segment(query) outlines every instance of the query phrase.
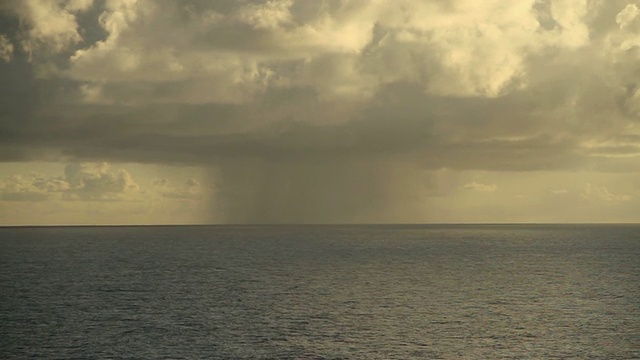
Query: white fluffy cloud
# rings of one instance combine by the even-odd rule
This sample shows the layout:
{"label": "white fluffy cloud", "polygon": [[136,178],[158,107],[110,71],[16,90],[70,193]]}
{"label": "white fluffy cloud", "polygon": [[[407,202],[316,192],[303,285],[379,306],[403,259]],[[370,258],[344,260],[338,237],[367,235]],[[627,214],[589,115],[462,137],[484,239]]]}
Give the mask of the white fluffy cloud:
{"label": "white fluffy cloud", "polygon": [[189,178],[179,185],[173,185],[166,178],[156,179],[153,183],[153,187],[143,189],[127,170],[120,168],[115,169],[108,163],[83,162],[85,163],[68,163],[64,168],[64,175],[58,176],[48,176],[36,173],[24,175],[9,175],[0,181],[0,200],[11,201],[43,201],[48,200],[71,201],[148,201],[160,198],[170,199],[199,200],[206,196],[206,191],[198,180]]}
{"label": "white fluffy cloud", "polygon": [[465,189],[468,189],[483,192],[493,192],[497,190],[497,185],[495,184],[485,184],[479,183],[474,181],[466,184],[462,187]]}
{"label": "white fluffy cloud", "polygon": [[[411,1],[389,2],[348,1],[314,6],[300,2],[272,0],[199,12],[192,7],[170,3],[108,1],[99,22],[108,34],[106,39],[84,49],[79,49],[71,59],[70,75],[76,79],[99,83],[112,81],[185,82],[187,94],[171,100],[232,102],[249,100],[266,86],[293,85],[311,86],[328,98],[332,96],[370,96],[385,83],[404,80],[420,81],[428,93],[447,96],[478,96],[495,97],[527,86],[533,74],[529,66],[532,57],[595,46],[602,52],[602,44],[590,40],[587,20],[599,7],[583,1],[523,1],[507,3],[500,1],[415,2]],[[636,5],[629,5],[616,16],[620,30],[611,34],[605,49],[611,57],[636,46],[637,39],[632,39]]]}
{"label": "white fluffy cloud", "polygon": [[16,13],[25,24],[27,34],[22,40],[22,47],[29,53],[45,50],[54,53],[63,51],[76,44],[82,40],[76,18],[77,13],[86,10],[92,6],[93,0],[9,0],[4,6]]}
{"label": "white fluffy cloud", "polygon": [[73,163],[65,166],[65,180],[70,184],[70,188],[65,194],[65,198],[73,200],[116,200],[125,199],[125,196],[129,195],[138,191],[139,187],[126,170],[122,169],[111,171],[109,163]]}
{"label": "white fluffy cloud", "polygon": [[0,181],[0,200],[11,201],[42,201],[50,199],[52,194],[61,193],[70,189],[68,182],[61,178],[46,178],[36,174],[28,175],[15,175],[9,176]]}
{"label": "white fluffy cloud", "polygon": [[73,163],[67,165],[64,170],[64,176],[50,177],[37,174],[23,175],[11,175],[0,182],[0,199],[10,201],[74,200],[131,200],[134,196],[139,195],[139,187],[126,170],[122,169],[111,171],[109,163]]}
{"label": "white fluffy cloud", "polygon": [[594,186],[590,183],[586,183],[584,189],[580,194],[581,197],[586,200],[596,201],[615,202],[623,202],[631,200],[631,196],[624,194],[619,195],[612,193],[605,187]]}
{"label": "white fluffy cloud", "polygon": [[[42,1],[10,2],[9,7],[30,25],[24,40],[29,47],[73,50],[65,76],[78,81],[87,101],[98,102],[97,96],[111,98],[102,100],[131,104],[137,102],[234,103],[250,101],[269,88],[300,86],[313,88],[323,99],[372,97],[382,86],[399,81],[419,82],[427,93],[440,96],[497,97],[522,89],[540,81],[539,66],[543,64],[578,65],[571,58],[583,58],[624,75],[638,59],[638,6],[620,1],[531,0],[505,3],[497,0],[479,2],[474,0],[417,2],[407,0],[394,2],[353,0],[312,4],[303,1],[285,0],[212,4],[180,2],[151,2],[124,0],[107,0],[97,22],[107,36],[91,44],[77,45],[82,40],[76,17],[93,5],[91,1]],[[603,36],[595,31],[594,23],[609,9],[614,10]],[[614,87],[626,86],[622,78],[603,79]],[[634,112],[637,102],[631,93],[630,108]],[[123,91],[125,86],[136,91]]]}

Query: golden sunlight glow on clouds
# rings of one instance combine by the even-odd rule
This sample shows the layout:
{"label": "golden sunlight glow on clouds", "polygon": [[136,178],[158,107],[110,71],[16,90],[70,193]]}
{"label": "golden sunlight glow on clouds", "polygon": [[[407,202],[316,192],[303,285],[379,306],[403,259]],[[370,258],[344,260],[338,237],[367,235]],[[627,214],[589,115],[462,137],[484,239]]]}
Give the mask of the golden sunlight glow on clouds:
{"label": "golden sunlight glow on clouds", "polygon": [[[98,223],[117,224],[185,224],[206,222],[208,217],[207,213],[209,189],[205,189],[193,176],[202,177],[201,172],[190,169],[158,169],[154,166],[146,166],[126,164],[129,168],[135,169],[135,176],[124,168],[103,163],[35,164],[24,166],[8,165],[11,175],[0,174],[0,201],[3,205],[0,214],[0,218],[6,219],[4,224],[94,224]],[[158,174],[165,174],[171,178],[158,178]],[[27,173],[20,173],[28,168],[32,170]]]}
{"label": "golden sunlight glow on clouds", "polygon": [[10,0],[0,3],[0,205],[0,223],[120,223],[275,222],[279,223],[356,222],[640,222],[640,2],[636,0],[528,0],[509,2],[494,0],[365,1],[357,0],[145,1],[125,0]]}

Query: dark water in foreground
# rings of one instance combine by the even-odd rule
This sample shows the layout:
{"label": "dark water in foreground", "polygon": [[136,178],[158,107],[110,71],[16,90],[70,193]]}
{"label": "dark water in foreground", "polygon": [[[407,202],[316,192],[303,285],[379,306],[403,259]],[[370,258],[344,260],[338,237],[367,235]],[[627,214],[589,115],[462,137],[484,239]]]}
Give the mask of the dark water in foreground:
{"label": "dark water in foreground", "polygon": [[595,359],[640,359],[640,225],[495,226],[321,226],[0,228],[0,358],[87,359],[91,358],[212,359],[499,359],[520,358]]}

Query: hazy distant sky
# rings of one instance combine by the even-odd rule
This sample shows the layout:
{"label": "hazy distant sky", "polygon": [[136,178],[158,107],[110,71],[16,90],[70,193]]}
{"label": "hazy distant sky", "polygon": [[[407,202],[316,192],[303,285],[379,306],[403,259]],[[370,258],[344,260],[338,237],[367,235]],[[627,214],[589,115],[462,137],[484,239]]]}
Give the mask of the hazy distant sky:
{"label": "hazy distant sky", "polygon": [[640,222],[640,0],[235,0],[147,1],[125,0],[5,0],[0,2],[0,224],[141,223],[266,223],[513,222]]}

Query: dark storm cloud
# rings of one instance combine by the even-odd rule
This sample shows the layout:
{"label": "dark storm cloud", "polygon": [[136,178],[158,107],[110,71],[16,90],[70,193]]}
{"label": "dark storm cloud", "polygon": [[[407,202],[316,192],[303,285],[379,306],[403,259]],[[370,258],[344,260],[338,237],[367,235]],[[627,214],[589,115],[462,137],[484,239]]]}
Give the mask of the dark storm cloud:
{"label": "dark storm cloud", "polygon": [[[29,144],[28,150],[48,148],[76,158],[109,159],[123,161],[156,162],[182,162],[192,164],[208,164],[228,158],[256,158],[274,161],[330,160],[336,158],[370,159],[375,158],[410,157],[419,166],[430,168],[446,167],[464,169],[519,170],[556,169],[572,165],[576,160],[571,153],[573,143],[555,141],[552,136],[542,135],[519,139],[504,139],[487,137],[513,134],[520,135],[527,124],[509,126],[519,120],[505,115],[504,126],[496,125],[491,104],[502,100],[474,101],[426,98],[413,86],[403,86],[396,84],[387,92],[399,97],[391,99],[385,91],[369,105],[352,114],[353,118],[348,121],[331,124],[320,124],[309,122],[300,114],[290,114],[282,119],[256,127],[255,120],[247,123],[247,118],[272,109],[263,107],[252,108],[230,105],[168,106],[115,110],[102,106],[88,106],[66,109],[66,116],[41,114],[33,121],[40,121],[37,125],[17,130],[12,141],[5,142],[5,146],[17,146],[25,142]],[[500,127],[492,131],[491,126]]]}

